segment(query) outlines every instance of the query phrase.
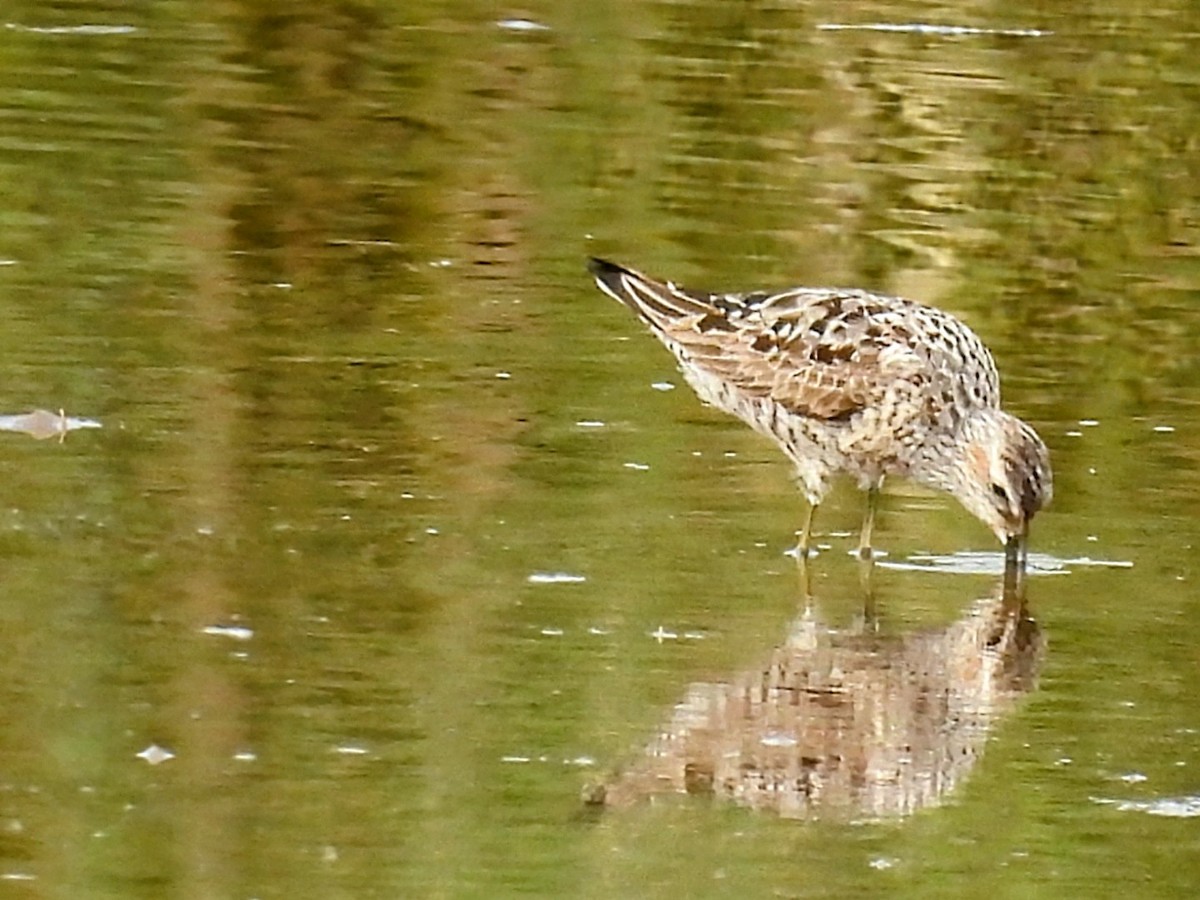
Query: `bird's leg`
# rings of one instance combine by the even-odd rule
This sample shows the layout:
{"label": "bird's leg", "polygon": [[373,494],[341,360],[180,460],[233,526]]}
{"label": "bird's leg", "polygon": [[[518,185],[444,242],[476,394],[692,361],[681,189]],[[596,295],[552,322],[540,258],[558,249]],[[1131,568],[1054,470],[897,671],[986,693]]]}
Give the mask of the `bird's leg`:
{"label": "bird's leg", "polygon": [[871,540],[880,487],[880,483],[876,482],[867,488],[867,507],[861,531],[858,554],[861,559],[868,559],[872,557]]}
{"label": "bird's leg", "polygon": [[872,557],[860,557],[859,570],[860,586],[863,592],[862,633],[877,633],[879,628],[875,598],[873,588],[873,579],[874,563]]}
{"label": "bird's leg", "polygon": [[797,552],[797,566],[800,592],[806,613],[812,610],[813,600],[811,589],[811,572],[806,555],[802,552]]}
{"label": "bird's leg", "polygon": [[811,543],[811,530],[816,510],[819,504],[811,501],[809,507],[802,530],[799,534],[799,541],[795,551],[797,558],[801,560],[806,559],[810,551]]}

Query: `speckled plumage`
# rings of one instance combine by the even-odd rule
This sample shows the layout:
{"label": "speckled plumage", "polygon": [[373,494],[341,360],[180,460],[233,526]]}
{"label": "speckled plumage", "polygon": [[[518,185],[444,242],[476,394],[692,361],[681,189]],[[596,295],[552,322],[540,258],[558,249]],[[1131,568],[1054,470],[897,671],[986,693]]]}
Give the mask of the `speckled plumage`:
{"label": "speckled plumage", "polygon": [[[860,549],[868,551],[874,496],[885,476],[902,476],[951,493],[1011,547],[1024,544],[1030,518],[1051,499],[1052,481],[1048,452],[1033,428],[1000,409],[999,378],[992,356],[974,332],[951,315],[913,301],[856,290],[799,288],[777,292],[718,294],[689,291],[604,260],[593,259],[589,267],[601,289],[635,311],[678,359],[686,379],[703,400],[739,418],[777,442],[794,464],[813,509],[824,499],[832,475],[846,471],[871,493]],[[800,543],[807,550],[811,517]]]}

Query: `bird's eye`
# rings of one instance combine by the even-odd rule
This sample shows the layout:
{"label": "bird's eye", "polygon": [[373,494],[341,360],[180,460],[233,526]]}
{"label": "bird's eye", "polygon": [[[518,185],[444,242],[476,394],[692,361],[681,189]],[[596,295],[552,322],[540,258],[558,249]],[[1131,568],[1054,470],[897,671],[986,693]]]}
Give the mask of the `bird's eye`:
{"label": "bird's eye", "polygon": [[1007,491],[1004,486],[998,483],[991,483],[991,490],[995,497],[1006,503],[1009,503],[1009,496]]}

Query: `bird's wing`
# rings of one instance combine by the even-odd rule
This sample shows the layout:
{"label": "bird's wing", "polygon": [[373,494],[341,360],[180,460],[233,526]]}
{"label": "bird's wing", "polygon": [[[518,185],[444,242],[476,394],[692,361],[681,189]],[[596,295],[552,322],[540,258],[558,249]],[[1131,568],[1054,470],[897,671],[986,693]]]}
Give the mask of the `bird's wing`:
{"label": "bird's wing", "polygon": [[883,387],[919,373],[926,363],[913,348],[901,316],[894,314],[897,300],[857,291],[800,288],[777,293],[703,294],[651,279],[633,270],[596,259],[591,269],[602,289],[635,311],[686,364],[698,366],[751,396],[767,396],[796,414],[827,420],[845,419],[877,401]]}

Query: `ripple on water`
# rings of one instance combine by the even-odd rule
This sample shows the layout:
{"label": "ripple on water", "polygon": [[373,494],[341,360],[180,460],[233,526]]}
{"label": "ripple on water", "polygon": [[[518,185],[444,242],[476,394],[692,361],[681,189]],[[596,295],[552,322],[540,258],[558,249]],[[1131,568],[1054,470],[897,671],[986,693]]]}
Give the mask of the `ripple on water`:
{"label": "ripple on water", "polygon": [[1112,806],[1119,812],[1140,812],[1150,815],[1177,818],[1193,818],[1200,817],[1200,795],[1192,795],[1177,797],[1168,797],[1139,801],[1095,797],[1091,798],[1097,804]]}
{"label": "ripple on water", "polygon": [[[876,564],[882,568],[906,571],[932,572],[950,574],[1004,574],[1006,555],[1002,552],[980,551],[963,551],[951,554],[914,554],[905,559],[891,560],[879,560]],[[1027,574],[1034,576],[1069,574],[1072,569],[1085,567],[1132,568],[1132,561],[1095,559],[1088,557],[1063,558],[1047,554],[1030,554],[1027,564]]]}
{"label": "ripple on water", "polygon": [[544,572],[534,572],[527,577],[527,582],[531,584],[575,584],[587,582],[586,576],[577,574],[559,571],[548,571]]}

